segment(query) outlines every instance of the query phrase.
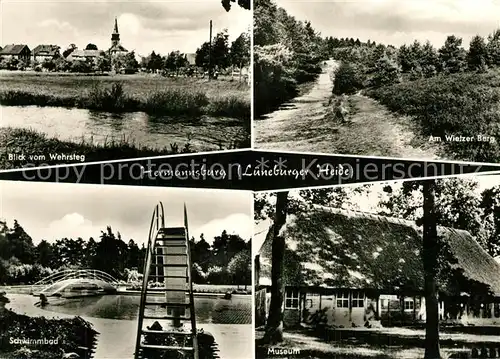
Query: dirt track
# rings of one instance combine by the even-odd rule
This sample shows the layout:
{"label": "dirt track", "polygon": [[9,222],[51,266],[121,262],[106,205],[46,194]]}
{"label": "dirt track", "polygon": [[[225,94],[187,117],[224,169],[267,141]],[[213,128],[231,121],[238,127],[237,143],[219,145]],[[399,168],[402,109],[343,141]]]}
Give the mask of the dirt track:
{"label": "dirt track", "polygon": [[331,119],[328,115],[330,111],[328,103],[332,95],[333,85],[332,76],[339,63],[330,59],[312,89],[305,95],[298,97],[283,105],[277,110],[263,117],[254,121],[255,141],[255,149],[263,149],[325,153],[334,153],[373,156],[396,157],[418,159],[438,159],[440,150],[434,145],[430,145],[416,135],[418,131],[411,119],[393,114],[375,100],[359,94],[350,96],[349,101],[352,107],[345,123],[340,123]]}

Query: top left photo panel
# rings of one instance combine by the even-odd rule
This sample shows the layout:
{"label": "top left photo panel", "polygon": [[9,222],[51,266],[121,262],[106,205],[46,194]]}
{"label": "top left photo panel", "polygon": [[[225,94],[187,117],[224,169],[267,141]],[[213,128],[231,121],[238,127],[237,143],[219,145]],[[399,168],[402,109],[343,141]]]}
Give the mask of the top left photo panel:
{"label": "top left photo panel", "polygon": [[69,164],[251,148],[251,90],[250,43],[252,20],[250,1],[218,0],[146,1],[35,1],[1,0],[0,8],[0,170],[62,164]]}

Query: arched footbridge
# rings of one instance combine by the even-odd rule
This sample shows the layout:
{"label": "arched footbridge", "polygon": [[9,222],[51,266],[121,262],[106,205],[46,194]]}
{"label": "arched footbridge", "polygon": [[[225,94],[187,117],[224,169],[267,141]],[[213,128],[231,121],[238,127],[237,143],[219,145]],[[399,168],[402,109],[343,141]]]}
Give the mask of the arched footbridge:
{"label": "arched footbridge", "polygon": [[52,296],[71,286],[83,290],[90,290],[94,288],[100,288],[106,290],[116,290],[117,286],[125,282],[120,281],[107,273],[96,269],[71,269],[56,272],[33,284],[31,290],[32,294],[35,295],[43,294],[47,296]]}

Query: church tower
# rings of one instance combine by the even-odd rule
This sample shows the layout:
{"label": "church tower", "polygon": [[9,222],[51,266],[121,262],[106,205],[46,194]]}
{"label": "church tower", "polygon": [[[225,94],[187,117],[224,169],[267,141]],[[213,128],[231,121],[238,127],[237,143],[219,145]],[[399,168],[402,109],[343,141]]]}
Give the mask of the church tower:
{"label": "church tower", "polygon": [[112,47],[119,45],[120,41],[120,36],[118,30],[117,18],[115,16],[115,21],[114,30],[112,34],[111,39]]}
{"label": "church tower", "polygon": [[128,53],[128,52],[120,43],[120,35],[118,31],[118,28],[117,19],[115,16],[115,21],[114,28],[113,32],[111,36],[111,46],[109,50],[108,49],[108,53],[112,56],[124,55]]}

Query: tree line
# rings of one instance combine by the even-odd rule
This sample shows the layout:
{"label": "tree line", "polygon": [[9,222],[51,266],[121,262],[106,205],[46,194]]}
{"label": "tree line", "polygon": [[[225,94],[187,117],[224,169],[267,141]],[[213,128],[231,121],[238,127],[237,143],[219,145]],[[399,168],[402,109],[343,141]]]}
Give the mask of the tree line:
{"label": "tree line", "polygon": [[[426,319],[425,358],[440,358],[439,337],[439,322],[437,294],[445,283],[438,280],[442,277],[450,276],[453,271],[445,245],[438,237],[437,230],[438,225],[466,230],[470,232],[487,252],[492,256],[500,256],[500,185],[480,191],[478,183],[474,180],[453,178],[441,180],[428,180],[405,182],[400,186],[386,185],[379,194],[379,201],[376,207],[378,214],[411,220],[421,227],[423,240],[420,254],[424,272],[424,293],[426,300]],[[259,221],[268,218],[273,219],[274,224],[273,228],[274,234],[272,246],[271,299],[269,314],[266,323],[265,334],[262,340],[263,344],[273,344],[283,341],[283,307],[284,291],[282,280],[285,239],[279,234],[288,215],[307,211],[314,204],[354,210],[360,210],[354,199],[371,191],[373,184],[349,188],[345,187],[299,191],[298,196],[289,196],[288,192],[279,192],[272,198],[267,194],[255,196],[254,207],[255,220]]]}
{"label": "tree line", "polygon": [[[30,65],[37,71],[50,71],[84,73],[99,72],[108,72],[114,69],[127,73],[135,73],[140,69],[146,72],[167,74],[177,76],[181,74],[189,76],[193,75],[195,70],[188,60],[188,55],[177,50],[164,55],[154,51],[137,61],[135,51],[113,56],[103,50],[99,56],[88,57],[84,60],[77,59],[69,62],[68,58],[77,48],[75,44],[70,44],[60,56],[42,61],[33,61],[29,64],[15,57],[0,59],[0,69],[23,70]],[[211,42],[205,42],[197,49],[195,54],[194,65],[207,72],[210,68],[217,71],[238,70],[241,74],[243,69],[250,65],[250,39],[248,31],[241,34],[232,42],[229,41],[229,36],[226,28],[217,34]],[[98,51],[95,44],[90,43],[84,49]]]}
{"label": "tree line", "polygon": [[299,21],[287,13],[285,9],[278,7],[273,0],[254,0],[254,104],[256,117],[272,110],[282,103],[294,97],[299,93],[300,85],[313,80],[321,73],[321,62],[328,57],[324,45],[322,37],[315,31],[310,22]]}
{"label": "tree line", "polygon": [[377,44],[369,40],[365,43],[351,39],[340,39],[329,37],[325,39],[329,54],[335,59],[343,61],[336,73],[335,86],[335,92],[339,94],[344,93],[350,94],[365,87],[376,87],[393,84],[406,80],[414,80],[433,77],[442,74],[450,74],[466,72],[473,72],[484,73],[490,68],[500,66],[500,28],[492,33],[486,39],[479,35],[474,36],[470,42],[469,49],[465,50],[463,46],[463,39],[454,35],[448,36],[441,48],[436,48],[428,41],[424,43],[416,40],[411,44],[405,44],[397,48],[391,45]]}
{"label": "tree line", "polygon": [[[6,222],[0,221],[0,285],[31,284],[57,271],[68,269],[94,269],[101,270],[119,279],[127,280],[127,271],[135,269],[142,274],[146,252],[144,244],[140,246],[132,238],[126,243],[119,232],[115,234],[109,225],[96,240],[92,237],[87,240],[81,239],[63,238],[51,243],[43,239],[35,246],[31,237],[15,219],[13,225],[9,227]],[[194,283],[225,284],[241,284],[246,285],[251,283],[251,263],[250,259],[251,247],[251,241],[246,241],[236,234],[229,234],[224,230],[219,236],[215,236],[212,244],[208,243],[202,234],[197,242],[194,237],[190,239],[191,256],[193,264],[192,274]]]}

